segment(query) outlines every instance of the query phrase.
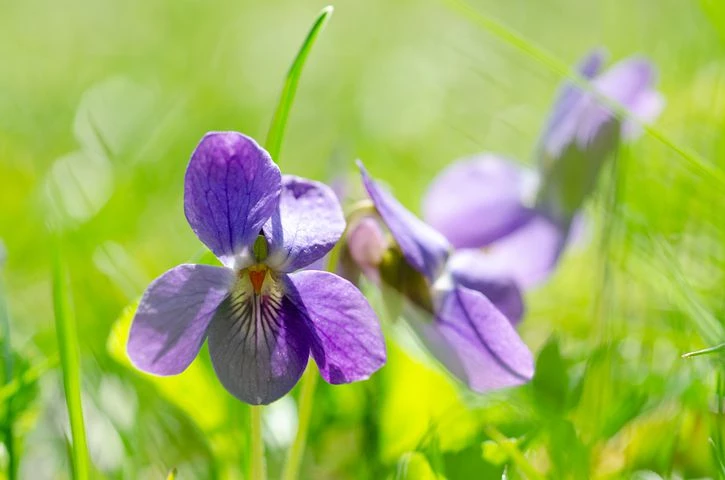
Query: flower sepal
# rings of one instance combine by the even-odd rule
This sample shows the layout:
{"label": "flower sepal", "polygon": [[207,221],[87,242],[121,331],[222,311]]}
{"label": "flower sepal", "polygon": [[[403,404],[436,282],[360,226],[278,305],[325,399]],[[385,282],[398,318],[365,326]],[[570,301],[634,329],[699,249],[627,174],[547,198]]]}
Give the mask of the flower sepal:
{"label": "flower sepal", "polygon": [[434,311],[434,304],[430,286],[425,276],[410,265],[397,245],[394,244],[386,250],[378,267],[381,281],[383,285],[390,288],[383,288],[383,299],[391,318],[397,318],[403,310],[405,300],[409,301],[418,308],[431,314],[431,319]]}

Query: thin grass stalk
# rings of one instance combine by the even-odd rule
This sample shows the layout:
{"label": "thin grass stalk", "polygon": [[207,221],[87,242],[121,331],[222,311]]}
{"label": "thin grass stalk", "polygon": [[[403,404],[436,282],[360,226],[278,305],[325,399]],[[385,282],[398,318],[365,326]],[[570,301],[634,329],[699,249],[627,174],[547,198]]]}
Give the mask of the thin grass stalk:
{"label": "thin grass stalk", "polygon": [[279,163],[280,152],[287,122],[305,62],[317,38],[324,28],[334,10],[332,6],[326,6],[320,13],[313,24],[297,54],[287,74],[280,96],[277,107],[270,126],[265,147],[273,159]]}
{"label": "thin grass stalk", "polygon": [[53,255],[52,282],[56,330],[62,370],[64,389],[71,430],[71,456],[74,480],[85,480],[89,479],[90,465],[82,410],[81,393],[81,382],[80,351],[78,343],[77,327],[71,299],[66,268],[60,249],[59,241],[56,239]]}

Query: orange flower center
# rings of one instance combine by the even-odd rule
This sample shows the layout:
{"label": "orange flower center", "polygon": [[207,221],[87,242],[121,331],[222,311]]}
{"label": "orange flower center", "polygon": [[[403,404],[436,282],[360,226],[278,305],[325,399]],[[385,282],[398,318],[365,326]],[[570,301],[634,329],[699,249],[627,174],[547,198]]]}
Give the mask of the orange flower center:
{"label": "orange flower center", "polygon": [[249,278],[252,285],[255,293],[259,295],[261,291],[267,272],[266,267],[259,265],[261,266],[254,266],[249,268],[248,271]]}

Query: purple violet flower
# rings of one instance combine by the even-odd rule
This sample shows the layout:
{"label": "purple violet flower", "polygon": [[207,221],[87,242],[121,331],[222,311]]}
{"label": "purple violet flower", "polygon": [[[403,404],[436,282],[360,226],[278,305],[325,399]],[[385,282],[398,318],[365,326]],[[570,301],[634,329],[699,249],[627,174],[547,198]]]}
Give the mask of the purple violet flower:
{"label": "purple violet flower", "polygon": [[336,244],[346,225],[336,195],[324,184],[293,176],[283,176],[269,154],[250,138],[235,132],[215,132],[206,134],[193,153],[185,177],[184,204],[186,217],[194,233],[219,259],[225,267],[185,264],[171,269],[152,282],[143,295],[132,323],[127,349],[130,359],[139,369],[157,375],[175,375],[188,368],[207,338],[213,368],[225,388],[240,400],[253,404],[267,404],[281,397],[296,384],[312,355],[324,379],[333,385],[366,379],[383,365],[386,358],[385,345],[376,315],[360,291],[347,281],[332,273],[312,270],[296,271],[320,259]]}
{"label": "purple violet flower", "polygon": [[[550,275],[566,245],[582,204],[594,188],[603,163],[617,148],[620,138],[632,139],[640,133],[636,125],[628,118],[621,122],[592,95],[567,82],[561,89],[536,151],[539,166],[535,171],[498,155],[482,154],[459,161],[445,169],[432,183],[423,203],[424,219],[444,235],[457,249],[476,249],[462,254],[468,261],[478,257],[477,266],[484,269],[487,274],[514,278],[522,288],[530,288],[540,283]],[[593,88],[603,95],[625,106],[642,121],[649,122],[656,118],[664,105],[661,95],[653,89],[655,78],[654,67],[646,60],[638,58],[625,59],[599,75],[605,57],[602,51],[594,51],[579,64],[578,70],[581,75],[591,80]]]}
{"label": "purple violet flower", "polygon": [[[394,239],[394,245],[384,245],[385,252],[380,256],[380,246],[370,248],[371,240],[363,248],[351,253],[353,257],[374,261],[379,258],[378,270],[381,283],[397,293],[396,298],[403,297],[403,307],[410,325],[428,348],[448,370],[477,392],[523,384],[530,380],[533,374],[533,361],[531,353],[517,333],[512,323],[500,310],[507,310],[515,322],[520,318],[523,306],[520,293],[513,282],[479,275],[477,269],[453,268],[450,261],[452,247],[442,235],[413,215],[391,195],[370,178],[363,165],[359,163],[364,185],[380,218]],[[499,298],[490,301],[481,291],[498,293]],[[356,249],[355,244],[349,244],[350,248]]]}

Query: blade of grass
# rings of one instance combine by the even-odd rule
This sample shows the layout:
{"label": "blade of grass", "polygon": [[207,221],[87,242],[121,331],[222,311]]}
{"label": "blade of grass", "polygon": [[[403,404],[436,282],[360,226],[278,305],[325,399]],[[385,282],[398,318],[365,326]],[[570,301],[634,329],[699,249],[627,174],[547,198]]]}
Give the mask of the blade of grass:
{"label": "blade of grass", "polygon": [[725,187],[725,172],[708,162],[696,152],[686,147],[679,145],[655,127],[643,122],[631,113],[626,107],[595,90],[590,81],[579,74],[566,63],[547,50],[541,47],[501,22],[474,9],[462,0],[440,0],[474,24],[484,29],[505,43],[509,44],[536,61],[540,63],[559,76],[565,78],[592,95],[620,119],[626,118],[635,122],[647,133],[678,154],[692,171],[698,174],[709,177]]}
{"label": "blade of grass", "polygon": [[[13,382],[13,357],[11,345],[11,337],[9,313],[5,299],[4,284],[0,276],[0,335],[2,335],[2,353],[4,366],[3,379],[3,387],[6,387]],[[15,455],[14,442],[13,413],[12,396],[2,403],[5,405],[6,411],[3,435],[5,439],[5,444],[7,459],[7,476],[8,480],[15,480],[17,477],[17,460]],[[0,257],[0,267],[2,267],[3,260]]]}
{"label": "blade of grass", "polygon": [[725,343],[724,343],[711,347],[686,353],[681,356],[683,358],[689,358],[709,354],[721,352],[725,349]]}
{"label": "blade of grass", "polygon": [[266,144],[266,148],[273,159],[278,162],[282,143],[289,114],[305,62],[317,38],[324,28],[334,10],[331,5],[323,8],[313,24],[297,54],[288,72],[268,134]]}
{"label": "blade of grass", "polygon": [[81,398],[80,354],[77,333],[77,328],[71,300],[66,269],[60,249],[59,239],[55,239],[53,253],[52,277],[53,285],[53,298],[56,328],[63,378],[64,388],[70,423],[72,440],[72,451],[73,479],[78,480],[87,480],[89,476],[89,459],[84,427]]}

